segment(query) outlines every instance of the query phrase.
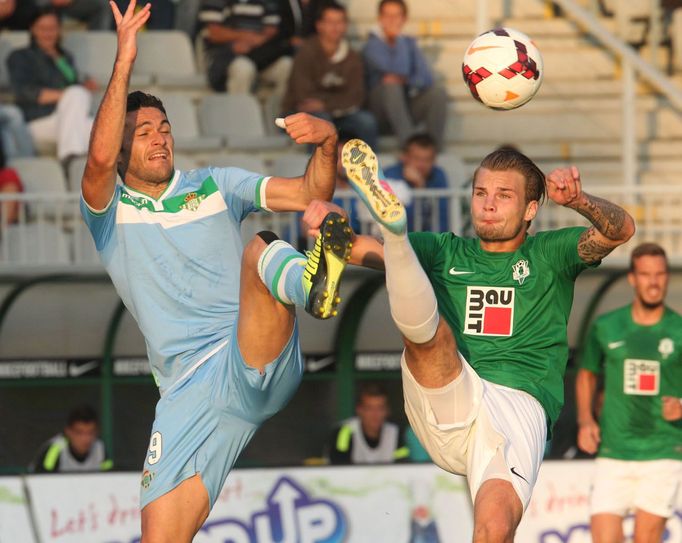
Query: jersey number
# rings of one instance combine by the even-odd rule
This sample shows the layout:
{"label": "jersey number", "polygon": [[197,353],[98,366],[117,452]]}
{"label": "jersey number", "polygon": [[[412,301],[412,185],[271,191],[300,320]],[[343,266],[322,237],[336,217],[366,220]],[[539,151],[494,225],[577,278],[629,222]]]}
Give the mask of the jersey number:
{"label": "jersey number", "polygon": [[162,454],[162,437],[161,433],[157,431],[158,432],[153,433],[150,440],[149,449],[149,454],[147,460],[148,464],[153,465],[157,463],[160,459]]}

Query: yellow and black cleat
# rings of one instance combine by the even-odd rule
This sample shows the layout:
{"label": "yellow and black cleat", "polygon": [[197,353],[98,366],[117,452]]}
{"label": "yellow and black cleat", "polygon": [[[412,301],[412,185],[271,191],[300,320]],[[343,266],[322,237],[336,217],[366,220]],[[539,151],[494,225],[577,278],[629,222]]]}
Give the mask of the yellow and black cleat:
{"label": "yellow and black cleat", "polygon": [[336,316],[337,312],[336,308],[341,300],[338,294],[341,276],[350,257],[351,247],[352,231],[348,226],[348,219],[337,213],[331,212],[325,218],[320,228],[320,233],[316,240],[315,245],[312,251],[307,252],[307,261],[302,280],[307,297],[305,308],[307,312],[316,318],[325,319]]}

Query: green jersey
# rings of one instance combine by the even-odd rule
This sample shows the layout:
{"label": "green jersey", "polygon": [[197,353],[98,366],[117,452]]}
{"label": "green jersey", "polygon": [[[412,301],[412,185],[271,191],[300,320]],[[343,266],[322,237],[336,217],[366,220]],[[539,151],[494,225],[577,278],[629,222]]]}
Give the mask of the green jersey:
{"label": "green jersey", "polygon": [[550,431],[562,408],[564,396],[563,378],[568,355],[567,324],[573,300],[574,282],[579,273],[588,267],[579,256],[577,250],[578,240],[585,228],[575,227],[529,235],[515,252],[491,253],[483,250],[478,239],[460,238],[451,233],[411,233],[410,241],[435,290],[440,312],[452,329],[460,351],[481,378],[491,382],[527,392],[539,401],[546,412]]}
{"label": "green jersey", "polygon": [[661,320],[656,325],[644,326],[633,322],[630,305],[599,317],[592,326],[581,355],[581,367],[597,374],[604,373],[605,388],[603,409],[600,417],[601,441],[599,456],[627,460],[682,459],[682,421],[668,422],[662,418],[662,396],[682,397],[682,316],[667,308]]}

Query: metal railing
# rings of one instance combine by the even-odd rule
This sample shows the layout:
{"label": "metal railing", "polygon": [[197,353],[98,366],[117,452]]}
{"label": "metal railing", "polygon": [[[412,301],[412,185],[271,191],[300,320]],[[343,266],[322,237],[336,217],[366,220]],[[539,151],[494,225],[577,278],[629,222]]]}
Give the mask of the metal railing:
{"label": "metal railing", "polygon": [[[87,271],[101,268],[90,234],[80,216],[78,193],[0,195],[0,202],[16,200],[20,202],[19,223],[11,225],[0,223],[0,273],[20,273],[28,271]],[[656,241],[664,246],[673,262],[682,263],[682,184],[678,186],[590,186],[590,192],[623,206],[633,215],[637,224],[637,231],[634,241]],[[470,188],[463,188],[413,190],[410,207],[413,215],[413,230],[442,231],[443,221],[453,233],[468,236],[473,234],[469,213]],[[293,213],[258,214],[253,214],[243,223],[242,236],[246,242],[259,230],[272,230],[302,250],[309,248],[310,242],[300,221],[302,215]],[[533,224],[533,231],[588,224],[584,218],[574,211],[549,203],[541,209]],[[374,224],[365,209],[351,191],[337,192],[336,198],[350,214],[359,233],[376,235]],[[617,250],[606,260],[609,265],[620,266],[625,263],[632,243]],[[446,209],[447,217],[441,215],[442,208]]]}

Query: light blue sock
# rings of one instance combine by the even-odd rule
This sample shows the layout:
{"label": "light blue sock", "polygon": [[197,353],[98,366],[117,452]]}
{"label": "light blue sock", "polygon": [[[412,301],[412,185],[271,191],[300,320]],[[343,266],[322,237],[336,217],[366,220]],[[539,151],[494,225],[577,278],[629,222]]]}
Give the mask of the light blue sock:
{"label": "light blue sock", "polygon": [[307,296],[303,287],[302,278],[307,259],[299,252],[294,249],[290,244],[282,240],[276,240],[268,245],[261,255],[258,261],[258,272],[259,276],[274,298],[286,305],[305,306]]}

